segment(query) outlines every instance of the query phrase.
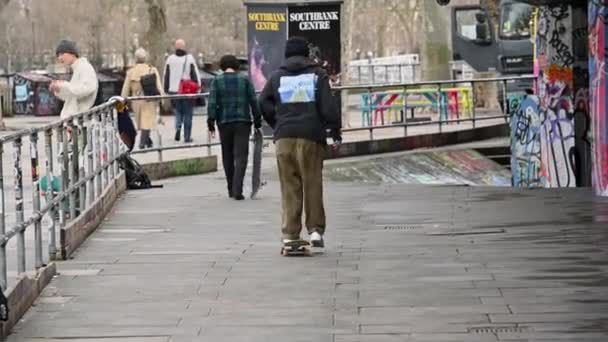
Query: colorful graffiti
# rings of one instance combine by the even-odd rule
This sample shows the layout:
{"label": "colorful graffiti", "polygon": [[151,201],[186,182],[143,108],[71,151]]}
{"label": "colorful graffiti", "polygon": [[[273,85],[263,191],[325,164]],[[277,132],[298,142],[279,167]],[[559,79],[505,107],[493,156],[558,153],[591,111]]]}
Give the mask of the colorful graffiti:
{"label": "colorful graffiti", "polygon": [[608,88],[606,82],[606,75],[608,71],[606,65],[608,30],[607,22],[608,16],[608,5],[605,1],[595,0],[590,0],[588,6],[589,58],[590,89],[589,94],[589,99],[590,103],[589,107],[592,120],[592,144],[593,172],[592,174],[594,187],[597,194],[603,196],[608,196],[608,112],[607,108]]}
{"label": "colorful graffiti", "polygon": [[566,5],[540,7],[537,40],[537,54],[539,62],[540,136],[541,167],[540,172],[540,181],[546,187],[576,187],[575,170],[575,146],[573,77],[572,69],[575,59],[572,44],[572,8]]}
{"label": "colorful graffiti", "polygon": [[541,138],[540,134],[541,126],[539,110],[539,100],[537,96],[533,95],[528,95],[521,103],[519,107],[515,112],[511,120],[511,147],[512,155],[511,159],[512,181],[513,186],[518,187],[543,187],[541,176]]}

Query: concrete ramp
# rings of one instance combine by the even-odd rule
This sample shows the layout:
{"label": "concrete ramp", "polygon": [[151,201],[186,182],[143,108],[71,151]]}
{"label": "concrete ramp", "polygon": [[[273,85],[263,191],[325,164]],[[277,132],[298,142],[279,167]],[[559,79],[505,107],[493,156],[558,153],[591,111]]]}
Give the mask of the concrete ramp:
{"label": "concrete ramp", "polygon": [[326,177],[331,180],[373,183],[412,184],[493,186],[511,186],[511,175],[508,170],[474,150],[467,149],[461,150],[448,150],[426,151],[370,158],[331,162],[326,163],[325,172]]}

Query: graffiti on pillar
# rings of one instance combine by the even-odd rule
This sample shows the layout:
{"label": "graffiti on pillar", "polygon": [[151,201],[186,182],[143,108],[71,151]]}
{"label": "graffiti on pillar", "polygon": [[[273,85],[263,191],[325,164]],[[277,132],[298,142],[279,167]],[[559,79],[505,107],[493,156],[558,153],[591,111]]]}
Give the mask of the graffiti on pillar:
{"label": "graffiti on pillar", "polygon": [[541,176],[541,163],[540,130],[541,126],[539,110],[539,100],[537,96],[533,95],[528,95],[522,101],[519,107],[515,112],[511,120],[511,148],[512,154],[511,158],[512,180],[513,186],[518,187],[543,187]]}
{"label": "graffiti on pillar", "polygon": [[607,109],[608,88],[606,82],[606,75],[608,71],[606,64],[607,49],[606,42],[608,35],[607,19],[608,17],[608,6],[605,1],[591,0],[588,5],[589,59],[590,90],[589,93],[590,110],[592,121],[592,138],[593,142],[592,147],[593,151],[592,156],[594,162],[592,174],[594,187],[597,195],[608,196],[608,113]]}
{"label": "graffiti on pillar", "polygon": [[574,120],[573,65],[575,61],[572,45],[572,32],[571,7],[564,5],[542,7],[540,11],[537,41],[539,60],[540,139],[541,163],[540,176],[542,184],[546,187],[571,187],[576,186],[575,171],[575,139]]}

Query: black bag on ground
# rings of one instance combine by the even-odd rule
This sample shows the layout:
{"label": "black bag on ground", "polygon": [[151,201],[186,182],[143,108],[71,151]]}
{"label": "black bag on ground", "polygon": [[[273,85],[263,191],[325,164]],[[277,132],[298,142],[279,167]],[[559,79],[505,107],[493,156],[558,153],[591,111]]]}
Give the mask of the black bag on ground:
{"label": "black bag on ground", "polygon": [[124,153],[119,159],[119,165],[125,172],[127,184],[127,188],[131,190],[154,188],[162,188],[164,185],[152,185],[149,177],[144,170],[142,166],[127,153]]}
{"label": "black bag on ground", "polygon": [[140,83],[142,87],[144,95],[147,96],[156,96],[160,95],[159,88],[158,90],[157,83],[157,79],[156,75],[153,71],[152,73],[152,69],[150,66],[150,73],[141,77],[140,79]]}

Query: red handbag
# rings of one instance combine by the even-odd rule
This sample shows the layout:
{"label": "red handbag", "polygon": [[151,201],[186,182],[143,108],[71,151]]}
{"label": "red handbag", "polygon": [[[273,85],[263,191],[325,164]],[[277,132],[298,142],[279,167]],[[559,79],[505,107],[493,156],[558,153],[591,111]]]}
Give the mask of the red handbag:
{"label": "red handbag", "polygon": [[[178,93],[183,95],[190,94],[195,94],[199,92],[200,86],[197,82],[189,79],[183,79],[180,81]],[[188,63],[188,56],[186,56],[183,69],[182,72],[182,78],[186,70],[186,66]]]}
{"label": "red handbag", "polygon": [[198,83],[194,81],[188,79],[184,79],[180,81],[179,88],[179,94],[195,94],[199,92],[200,87]]}

